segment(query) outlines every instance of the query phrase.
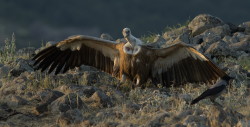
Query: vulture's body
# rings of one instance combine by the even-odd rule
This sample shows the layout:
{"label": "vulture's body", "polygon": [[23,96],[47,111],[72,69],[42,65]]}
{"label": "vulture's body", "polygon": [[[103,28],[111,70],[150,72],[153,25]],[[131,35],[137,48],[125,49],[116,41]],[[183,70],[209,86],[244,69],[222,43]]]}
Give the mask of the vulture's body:
{"label": "vulture's body", "polygon": [[[145,83],[150,78],[154,84],[160,83],[165,86],[176,85],[180,85],[189,82],[206,82],[215,80],[219,77],[223,77],[226,74],[216,66],[207,58],[192,47],[181,42],[170,46],[166,48],[157,49],[144,45],[137,41],[129,40],[131,42],[119,43],[89,36],[75,36],[57,43],[39,52],[33,59],[35,62],[34,66],[38,65],[38,69],[46,70],[48,67],[48,72],[50,73],[55,70],[55,74],[61,72],[63,73],[70,69],[83,65],[89,65],[111,74],[123,81],[126,79],[133,81],[136,85],[140,86]],[[125,31],[124,37],[128,39],[131,35],[130,29],[128,33]]]}

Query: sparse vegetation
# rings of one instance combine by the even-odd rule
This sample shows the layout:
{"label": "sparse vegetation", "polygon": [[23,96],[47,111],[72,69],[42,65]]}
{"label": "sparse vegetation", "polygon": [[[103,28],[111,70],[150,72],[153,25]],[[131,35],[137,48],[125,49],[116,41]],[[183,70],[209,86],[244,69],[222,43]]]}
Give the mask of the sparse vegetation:
{"label": "sparse vegetation", "polygon": [[16,56],[15,54],[16,48],[16,44],[15,35],[13,32],[11,39],[8,38],[6,39],[4,45],[5,43],[4,48],[3,46],[0,50],[0,63],[7,63],[11,61],[14,61]]}
{"label": "sparse vegetation", "polygon": [[152,43],[157,36],[161,36],[159,34],[153,33],[148,34],[150,35],[145,35],[140,38],[143,42],[150,43]]}
{"label": "sparse vegetation", "polygon": [[172,26],[167,26],[163,31],[163,33],[170,31],[172,31],[183,27],[187,27],[191,20],[190,19],[186,21],[187,22],[177,24]]}

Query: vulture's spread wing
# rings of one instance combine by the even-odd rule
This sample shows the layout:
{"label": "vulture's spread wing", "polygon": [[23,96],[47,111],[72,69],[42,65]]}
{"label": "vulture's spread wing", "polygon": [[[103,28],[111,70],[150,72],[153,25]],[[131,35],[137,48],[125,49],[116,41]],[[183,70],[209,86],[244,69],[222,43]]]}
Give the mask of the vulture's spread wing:
{"label": "vulture's spread wing", "polygon": [[80,35],[82,36],[77,36],[69,38],[49,47],[39,52],[33,59],[34,60],[35,60],[34,66],[38,65],[37,69],[42,69],[42,71],[47,70],[45,69],[49,68],[48,71],[50,73],[54,70],[55,70],[55,74],[58,74],[62,69],[63,73],[70,69],[77,67],[78,67],[83,64],[95,67],[111,74],[114,70],[112,69],[115,63],[118,67],[119,65],[120,64],[114,62],[114,61],[118,62],[117,58],[119,53],[115,46],[117,45],[115,42],[88,36],[84,36]]}
{"label": "vulture's spread wing", "polygon": [[151,79],[152,77],[153,82],[160,83],[161,83],[166,86],[170,86],[172,84],[178,84],[176,85],[182,84],[186,82],[206,82],[210,81],[215,80],[219,77],[223,77],[225,74],[226,76],[225,72],[220,69],[214,64],[205,56],[192,47],[183,43],[178,43],[173,45],[166,48],[160,49],[150,49],[153,53],[155,58],[153,64],[152,71]]}

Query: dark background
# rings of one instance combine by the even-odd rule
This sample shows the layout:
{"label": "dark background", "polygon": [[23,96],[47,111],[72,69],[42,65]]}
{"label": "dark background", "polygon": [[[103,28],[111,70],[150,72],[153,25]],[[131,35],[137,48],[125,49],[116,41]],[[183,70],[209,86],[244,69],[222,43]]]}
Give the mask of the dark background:
{"label": "dark background", "polygon": [[230,22],[237,25],[250,20],[250,0],[170,0],[124,0],[122,1],[116,0],[41,0],[0,0],[0,45],[3,45],[5,39],[11,37],[12,33],[15,33],[17,46],[22,47],[33,46],[37,47],[41,46],[41,43],[45,43],[48,41],[59,41],[64,39],[69,36],[79,34],[84,34],[99,37],[101,33],[110,33],[115,38],[122,38],[121,31],[124,27],[130,27],[134,35],[138,37],[144,36],[153,33],[157,33],[161,34],[167,26],[172,26],[178,24],[183,24],[189,20],[202,13],[207,13],[218,17],[226,22]]}

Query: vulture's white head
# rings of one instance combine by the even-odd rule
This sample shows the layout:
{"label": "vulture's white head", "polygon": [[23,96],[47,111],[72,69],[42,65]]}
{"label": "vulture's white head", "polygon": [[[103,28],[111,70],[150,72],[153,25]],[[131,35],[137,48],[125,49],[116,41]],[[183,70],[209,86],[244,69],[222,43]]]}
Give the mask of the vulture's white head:
{"label": "vulture's white head", "polygon": [[124,37],[125,38],[129,37],[131,34],[131,30],[128,28],[124,28],[122,32],[122,33]]}

